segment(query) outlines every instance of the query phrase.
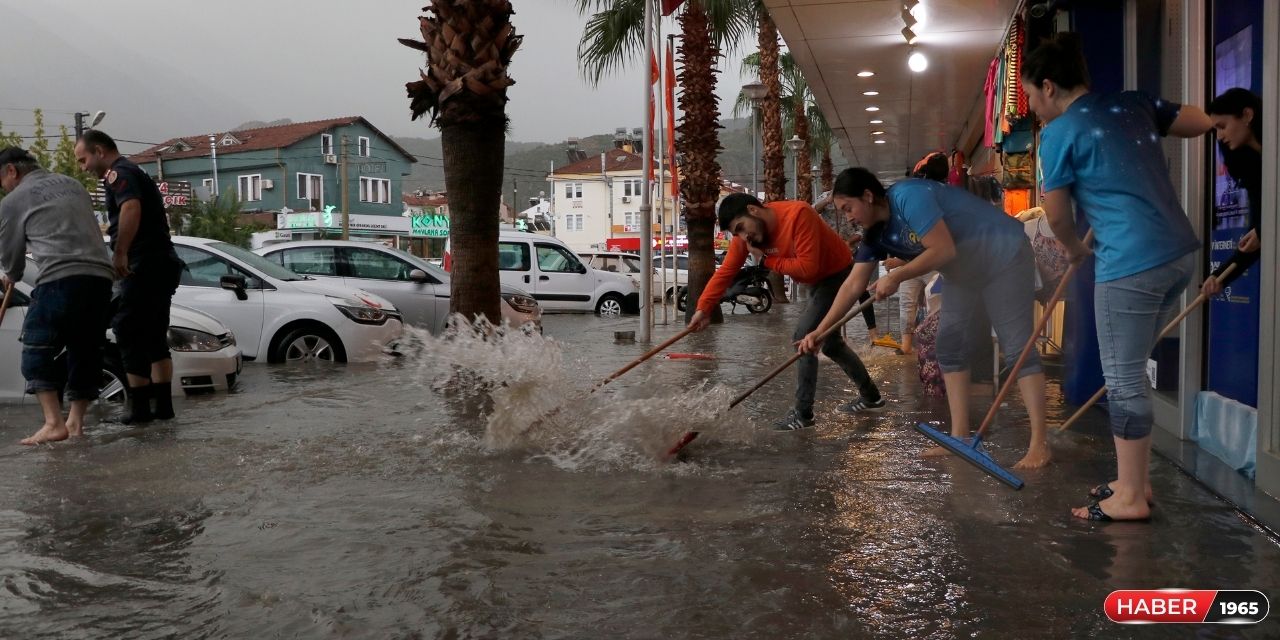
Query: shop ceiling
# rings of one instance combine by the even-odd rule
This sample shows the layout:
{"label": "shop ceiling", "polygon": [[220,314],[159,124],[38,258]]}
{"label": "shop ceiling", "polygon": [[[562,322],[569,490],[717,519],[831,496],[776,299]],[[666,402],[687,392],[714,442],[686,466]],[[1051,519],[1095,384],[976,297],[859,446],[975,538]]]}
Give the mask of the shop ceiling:
{"label": "shop ceiling", "polygon": [[[934,150],[946,151],[974,137],[965,124],[972,119],[980,120],[988,65],[1003,37],[1019,0],[922,0],[923,18],[912,29],[919,36],[914,50],[926,55],[929,67],[919,74],[909,70],[907,60],[913,50],[903,36],[902,0],[764,0],[785,42],[800,67],[851,166],[865,166],[888,180],[899,177],[924,154]],[[861,71],[874,71],[874,77],[858,77]],[[871,124],[870,120],[883,120],[883,124]],[[863,95],[874,90],[878,95]]]}

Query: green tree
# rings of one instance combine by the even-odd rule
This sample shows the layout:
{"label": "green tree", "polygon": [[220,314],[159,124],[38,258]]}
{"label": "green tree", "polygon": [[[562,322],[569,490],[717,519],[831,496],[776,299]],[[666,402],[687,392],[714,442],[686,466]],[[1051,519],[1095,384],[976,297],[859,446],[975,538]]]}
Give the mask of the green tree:
{"label": "green tree", "polygon": [[241,204],[234,193],[222,193],[217,198],[206,201],[193,201],[186,216],[172,221],[175,234],[192,236],[217,240],[247,248],[253,233],[267,229],[261,225],[245,225],[241,213]]}
{"label": "green tree", "polygon": [[498,215],[501,199],[505,139],[508,122],[506,114],[507,88],[515,83],[508,73],[510,63],[522,40],[511,23],[513,9],[510,0],[432,0],[418,21],[422,40],[400,39],[400,43],[426,53],[426,69],[417,80],[406,85],[413,120],[429,113],[432,124],[440,128],[446,185],[450,200],[453,269],[451,281],[451,311],[470,319],[482,315],[495,324],[501,323],[498,260]]}
{"label": "green tree", "polygon": [[[56,145],[51,148],[51,142],[46,133],[43,114],[40,109],[33,110],[34,132],[32,136],[24,137],[13,131],[5,132],[3,123],[0,121],[0,148],[15,146],[24,148],[33,155],[41,166],[53,172],[70,176],[78,180],[90,191],[97,189],[100,183],[97,178],[79,168],[74,155],[75,142],[66,126],[61,126]],[[4,195],[0,191],[0,199]]]}

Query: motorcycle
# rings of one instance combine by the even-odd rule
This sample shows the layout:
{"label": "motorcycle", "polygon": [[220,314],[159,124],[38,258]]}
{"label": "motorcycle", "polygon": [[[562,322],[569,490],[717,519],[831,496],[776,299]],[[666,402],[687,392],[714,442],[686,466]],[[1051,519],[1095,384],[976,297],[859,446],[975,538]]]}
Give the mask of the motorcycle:
{"label": "motorcycle", "polygon": [[[720,302],[732,304],[731,313],[735,312],[738,305],[745,306],[751,314],[764,313],[770,310],[773,302],[773,296],[768,280],[769,270],[761,265],[750,265],[741,269],[723,295]],[[679,292],[677,302],[677,309],[682,312],[687,309],[688,287],[682,287]]]}

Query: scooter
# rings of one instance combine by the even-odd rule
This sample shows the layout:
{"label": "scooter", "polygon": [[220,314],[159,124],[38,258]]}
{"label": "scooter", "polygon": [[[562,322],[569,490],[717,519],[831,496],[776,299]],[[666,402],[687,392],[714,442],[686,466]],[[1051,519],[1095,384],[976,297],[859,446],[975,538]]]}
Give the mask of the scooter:
{"label": "scooter", "polygon": [[[773,302],[773,297],[767,278],[769,270],[761,265],[743,266],[736,276],[732,284],[727,288],[720,301],[722,303],[728,302],[732,305],[731,312],[736,312],[737,305],[744,305],[751,314],[764,313],[770,310]],[[681,287],[677,301],[677,309],[682,312],[686,310],[688,293],[687,287]]]}

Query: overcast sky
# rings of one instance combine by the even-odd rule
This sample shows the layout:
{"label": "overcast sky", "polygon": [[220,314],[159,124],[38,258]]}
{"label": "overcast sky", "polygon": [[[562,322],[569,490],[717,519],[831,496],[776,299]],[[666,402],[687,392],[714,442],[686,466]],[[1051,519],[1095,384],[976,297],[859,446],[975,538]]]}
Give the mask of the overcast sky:
{"label": "overcast sky", "polygon": [[[176,136],[225,130],[246,121],[286,118],[300,121],[361,114],[388,134],[433,137],[439,133],[421,121],[410,122],[403,84],[414,79],[425,57],[395,41],[397,37],[417,37],[417,17],[427,0],[116,0],[108,3],[85,0],[0,0],[0,24],[4,24],[6,54],[0,68],[0,120],[6,129],[30,135],[31,107],[45,108],[47,124],[72,124],[74,110],[109,112],[100,128],[120,139],[153,142]],[[575,53],[585,19],[578,15],[572,0],[515,0],[514,24],[525,40],[510,70],[517,83],[509,90],[513,140],[550,142],[612,131],[616,126],[642,127],[643,107],[638,65],[593,87],[581,78]],[[727,111],[742,82],[738,70],[742,52],[733,52],[719,90],[722,112]]]}

